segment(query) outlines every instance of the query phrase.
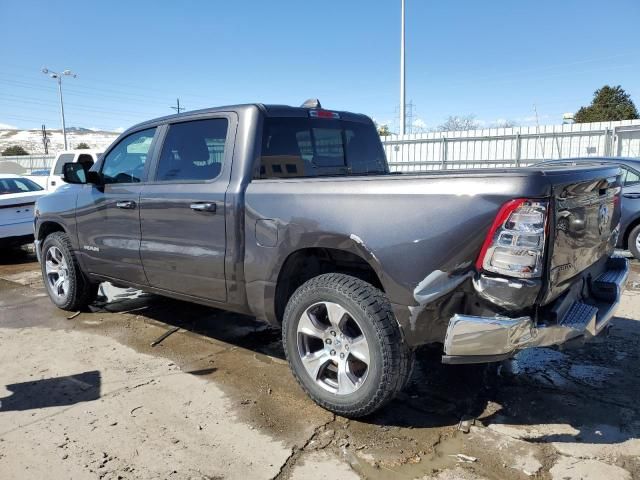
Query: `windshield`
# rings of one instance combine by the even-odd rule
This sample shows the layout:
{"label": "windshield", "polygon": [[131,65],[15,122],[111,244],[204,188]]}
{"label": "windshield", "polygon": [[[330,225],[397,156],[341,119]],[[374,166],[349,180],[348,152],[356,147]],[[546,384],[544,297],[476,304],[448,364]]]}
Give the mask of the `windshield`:
{"label": "windshield", "polygon": [[385,155],[379,138],[373,124],[333,119],[297,118],[265,118],[263,131],[261,159],[255,178],[265,179],[274,178],[367,175],[389,174]]}
{"label": "windshield", "polygon": [[40,191],[44,189],[34,182],[28,179],[24,178],[0,178],[0,195],[20,193],[30,192],[35,191]]}

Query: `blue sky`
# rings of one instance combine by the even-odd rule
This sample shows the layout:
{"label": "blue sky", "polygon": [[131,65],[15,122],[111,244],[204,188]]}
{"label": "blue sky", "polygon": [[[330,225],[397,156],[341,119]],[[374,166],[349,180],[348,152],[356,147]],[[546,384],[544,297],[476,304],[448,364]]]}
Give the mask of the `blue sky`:
{"label": "blue sky", "polygon": [[[319,97],[325,107],[362,112],[396,128],[399,82],[399,0],[195,1],[68,1],[1,0],[0,9],[0,123],[28,129],[60,126],[55,82],[39,72],[45,66],[57,71],[71,68],[79,77],[65,79],[64,88],[67,125],[114,130],[154,117],[172,113],[170,107],[178,96],[187,109],[246,102],[300,104],[309,97]],[[534,123],[534,103],[541,123],[561,123],[562,112],[570,112],[589,102],[595,89],[605,84],[621,84],[640,107],[640,51],[639,43],[640,1],[619,0],[612,4],[600,0],[462,1],[407,0],[407,99],[414,103],[414,117],[420,127],[434,127],[451,115],[473,114],[486,127],[505,118],[523,125]]]}

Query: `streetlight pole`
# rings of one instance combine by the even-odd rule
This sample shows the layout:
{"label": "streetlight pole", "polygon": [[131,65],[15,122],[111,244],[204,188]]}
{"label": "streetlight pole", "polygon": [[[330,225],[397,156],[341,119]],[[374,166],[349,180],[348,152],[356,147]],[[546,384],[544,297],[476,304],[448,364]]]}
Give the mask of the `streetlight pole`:
{"label": "streetlight pole", "polygon": [[406,127],[406,107],[405,84],[405,0],[401,0],[401,36],[400,59],[400,135],[404,135]]}
{"label": "streetlight pole", "polygon": [[62,128],[64,143],[64,150],[68,150],[64,109],[62,89],[62,76],[70,76],[75,79],[78,76],[69,70],[64,70],[61,74],[50,70],[46,68],[42,68],[42,73],[49,75],[53,79],[57,80],[59,94]]}
{"label": "streetlight pole", "polygon": [[64,148],[65,152],[68,149],[66,133],[66,126],[65,121],[64,108],[62,90],[62,80],[60,75],[57,79],[59,94],[60,104],[61,118],[63,134],[64,142]]}

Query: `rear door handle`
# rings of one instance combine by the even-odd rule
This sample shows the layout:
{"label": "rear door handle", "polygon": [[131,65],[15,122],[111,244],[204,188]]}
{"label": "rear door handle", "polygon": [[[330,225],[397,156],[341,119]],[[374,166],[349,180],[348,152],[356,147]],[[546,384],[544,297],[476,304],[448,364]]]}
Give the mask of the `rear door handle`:
{"label": "rear door handle", "polygon": [[196,203],[192,203],[190,206],[191,209],[195,211],[199,211],[215,213],[216,211],[216,205],[215,203],[203,202],[198,202]]}
{"label": "rear door handle", "polygon": [[624,197],[632,199],[640,199],[640,193],[627,193],[622,195],[624,196]]}
{"label": "rear door handle", "polygon": [[136,207],[136,203],[133,201],[127,200],[129,201],[120,201],[116,202],[116,206],[119,208],[124,209],[133,209]]}

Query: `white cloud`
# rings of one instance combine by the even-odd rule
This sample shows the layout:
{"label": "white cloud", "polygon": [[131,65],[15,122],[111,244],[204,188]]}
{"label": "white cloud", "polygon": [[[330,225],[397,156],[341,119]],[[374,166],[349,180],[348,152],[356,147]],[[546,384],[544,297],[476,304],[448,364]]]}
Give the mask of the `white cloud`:
{"label": "white cloud", "polygon": [[412,123],[412,127],[419,132],[428,130],[427,129],[427,125],[425,121],[420,118],[416,118]]}
{"label": "white cloud", "polygon": [[117,128],[113,130],[113,131],[117,133],[121,133],[125,131],[125,128],[123,127],[117,127]]}
{"label": "white cloud", "polygon": [[391,126],[392,122],[391,120],[386,120],[382,121],[375,117],[372,117],[372,119],[376,125],[382,126],[383,125]]}
{"label": "white cloud", "polygon": [[19,129],[15,126],[9,124],[3,123],[0,122],[0,129],[12,130],[16,130]]}

